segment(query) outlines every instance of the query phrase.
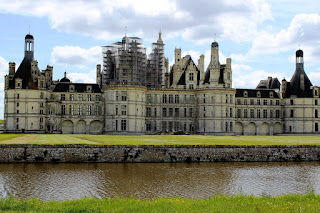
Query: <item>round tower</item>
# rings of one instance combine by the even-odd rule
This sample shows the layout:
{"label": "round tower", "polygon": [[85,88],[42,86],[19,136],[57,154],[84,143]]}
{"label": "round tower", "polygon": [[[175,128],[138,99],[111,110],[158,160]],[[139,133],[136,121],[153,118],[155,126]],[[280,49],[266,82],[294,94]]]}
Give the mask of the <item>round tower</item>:
{"label": "round tower", "polygon": [[31,58],[33,61],[34,57],[34,39],[33,35],[31,35],[30,33],[25,36],[25,56],[23,57],[27,58]]}
{"label": "round tower", "polygon": [[219,63],[219,46],[217,42],[215,40],[213,43],[212,41],[211,48],[211,61],[212,65],[218,65]]}

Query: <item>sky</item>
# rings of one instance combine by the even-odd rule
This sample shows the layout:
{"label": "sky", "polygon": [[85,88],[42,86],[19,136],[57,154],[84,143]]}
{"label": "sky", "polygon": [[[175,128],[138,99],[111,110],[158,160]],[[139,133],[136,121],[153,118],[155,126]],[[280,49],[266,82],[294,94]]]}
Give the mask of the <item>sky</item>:
{"label": "sky", "polygon": [[174,58],[174,48],[182,48],[182,55],[191,55],[196,64],[201,53],[205,55],[205,65],[209,63],[211,43],[215,40],[219,43],[220,64],[224,64],[227,57],[232,57],[233,88],[255,88],[261,79],[265,79],[269,76],[290,80],[295,70],[295,51],[300,48],[304,51],[305,70],[313,85],[320,85],[320,35],[320,16],[319,12],[320,2],[312,0],[249,0],[245,1],[227,0],[120,0],[93,0],[89,1],[81,0],[0,0],[0,75],[4,76],[0,80],[0,118],[3,118],[4,104],[4,77],[8,72],[8,62],[16,62],[16,70],[23,59],[24,53],[24,36],[30,32],[35,37],[35,58],[39,63],[40,70],[44,70],[48,64],[54,67],[53,76],[54,80],[63,78],[63,73],[67,71],[67,77],[74,82],[95,82],[95,74],[96,64],[102,64],[102,53],[101,46],[110,45],[117,41],[121,41],[123,36],[139,36],[150,54],[152,42],[157,41],[160,29],[165,45],[165,55],[172,65]]}

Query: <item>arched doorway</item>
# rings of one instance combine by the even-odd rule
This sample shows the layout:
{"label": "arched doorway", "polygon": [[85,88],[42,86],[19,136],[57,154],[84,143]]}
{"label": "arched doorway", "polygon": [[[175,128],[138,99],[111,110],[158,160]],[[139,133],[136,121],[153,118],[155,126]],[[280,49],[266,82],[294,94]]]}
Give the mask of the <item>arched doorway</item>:
{"label": "arched doorway", "polygon": [[238,135],[243,135],[244,131],[244,128],[242,123],[238,122],[236,122],[235,127],[235,134]]}
{"label": "arched doorway", "polygon": [[73,134],[73,129],[74,125],[72,121],[70,120],[65,120],[64,122],[63,120],[62,127],[62,133],[65,134]]}

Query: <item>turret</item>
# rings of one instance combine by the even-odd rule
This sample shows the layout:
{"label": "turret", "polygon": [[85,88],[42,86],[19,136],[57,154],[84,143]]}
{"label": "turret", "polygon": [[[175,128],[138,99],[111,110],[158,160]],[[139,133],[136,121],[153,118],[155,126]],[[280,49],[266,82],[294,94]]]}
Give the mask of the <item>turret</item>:
{"label": "turret", "polygon": [[211,62],[212,66],[220,65],[219,64],[219,46],[217,42],[215,40],[213,43],[212,41],[211,48]]}
{"label": "turret", "polygon": [[14,75],[15,73],[15,69],[16,63],[14,62],[9,62],[9,75]]}
{"label": "turret", "polygon": [[34,60],[34,38],[30,33],[25,36],[25,56],[23,57],[28,58],[30,58],[28,59]]}
{"label": "turret", "polygon": [[198,62],[198,68],[200,72],[200,86],[201,86],[204,80],[204,57],[206,57],[202,54],[203,55],[200,55]]}
{"label": "turret", "polygon": [[99,64],[97,64],[96,71],[96,80],[97,84],[101,87],[102,80],[101,69],[101,65]]}
{"label": "turret", "polygon": [[281,84],[281,88],[282,98],[285,98],[287,93],[287,83],[286,79],[283,79]]}
{"label": "turret", "polygon": [[162,35],[160,30],[159,35],[159,37],[157,41],[158,44],[163,44],[163,42],[161,36]]}

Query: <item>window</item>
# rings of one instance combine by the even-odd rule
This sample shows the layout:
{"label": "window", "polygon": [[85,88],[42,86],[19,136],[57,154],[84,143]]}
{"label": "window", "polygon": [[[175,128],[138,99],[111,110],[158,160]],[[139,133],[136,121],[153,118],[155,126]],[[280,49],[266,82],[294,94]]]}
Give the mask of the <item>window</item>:
{"label": "window", "polygon": [[74,105],[69,105],[69,113],[70,115],[74,115]]}
{"label": "window", "polygon": [[167,117],[167,108],[163,108],[162,111],[162,115],[163,117]]}
{"label": "window", "polygon": [[270,118],[273,118],[273,110],[270,110]]}
{"label": "window", "polygon": [[318,118],[318,111],[319,110],[315,109],[315,118]]}
{"label": "window", "polygon": [[173,108],[169,108],[169,117],[173,117]]}
{"label": "window", "polygon": [[115,130],[118,130],[118,120],[116,120],[115,123]]}
{"label": "window", "polygon": [[179,117],[179,108],[175,108],[175,117]]}
{"label": "window", "polygon": [[127,115],[127,109],[126,105],[121,105],[121,115]]}
{"label": "window", "polygon": [[118,115],[118,105],[116,105],[115,108],[115,115]]}
{"label": "window", "polygon": [[189,73],[189,81],[194,81],[194,74],[193,73]]}
{"label": "window", "polygon": [[315,123],[315,131],[318,132],[319,130],[318,123]]}
{"label": "window", "polygon": [[154,94],[154,103],[157,103],[157,94]]}
{"label": "window", "polygon": [[43,109],[41,109],[40,112],[40,114],[43,114]]}
{"label": "window", "polygon": [[151,99],[152,100],[151,94],[146,94],[146,103],[151,103]]}
{"label": "window", "polygon": [[250,105],[254,105],[254,99],[250,99]]}
{"label": "window", "polygon": [[154,111],[154,117],[157,117],[157,108],[155,106]]}
{"label": "window", "polygon": [[293,105],[294,103],[294,101],[292,100],[290,100],[290,105]]}
{"label": "window", "polygon": [[189,84],[189,89],[194,89],[194,85],[193,84]]}
{"label": "window", "polygon": [[127,99],[127,92],[126,91],[122,91],[121,94],[121,99],[122,101],[126,101]]}
{"label": "window", "polygon": [[100,100],[100,95],[96,95],[95,97],[95,101],[100,101],[101,99]]}
{"label": "window", "polygon": [[87,108],[86,115],[91,115],[91,105],[87,105]]}
{"label": "window", "polygon": [[184,95],[183,103],[187,103],[187,95]]}
{"label": "window", "polygon": [[318,100],[315,100],[315,105],[318,105]]}
{"label": "window", "polygon": [[176,94],[175,97],[175,103],[178,104],[179,102],[179,95]]}
{"label": "window", "polygon": [[169,103],[173,103],[173,95],[171,93],[169,96]]}
{"label": "window", "polygon": [[19,114],[19,110],[17,110],[17,114]]}
{"label": "window", "polygon": [[248,116],[248,110],[246,109],[244,109],[244,118],[247,118]]}
{"label": "window", "polygon": [[87,101],[91,101],[91,94],[88,94],[87,97]]}
{"label": "window", "polygon": [[267,100],[263,100],[263,104],[266,105],[268,105],[268,101]]}
{"label": "window", "polygon": [[127,130],[126,126],[127,128],[127,121],[125,120],[121,120],[121,129],[122,131],[126,131]]}
{"label": "window", "polygon": [[17,99],[19,99],[19,94],[17,94]]}
{"label": "window", "polygon": [[167,95],[165,94],[163,94],[162,99],[162,103],[167,103]]}
{"label": "window", "polygon": [[237,99],[237,105],[241,105],[241,99]]}
{"label": "window", "polygon": [[267,118],[267,113],[268,115],[267,110],[268,109],[264,109],[263,112],[263,118]]}
{"label": "window", "polygon": [[74,94],[70,94],[70,98],[69,96],[70,100],[70,101],[74,101]]}
{"label": "window", "polygon": [[230,131],[233,131],[233,122],[230,122]]}
{"label": "window", "polygon": [[151,131],[151,122],[150,121],[146,121],[146,131]]}
{"label": "window", "polygon": [[247,99],[244,99],[244,105],[248,105]]}
{"label": "window", "polygon": [[119,99],[119,92],[117,90],[115,96],[116,101],[120,100]]}
{"label": "window", "polygon": [[230,113],[229,115],[232,119],[233,115],[233,110],[234,109],[230,108]]}
{"label": "window", "polygon": [[290,117],[293,118],[294,116],[294,110],[291,109],[290,112]]}
{"label": "window", "polygon": [[184,117],[187,117],[187,108],[184,108]]}
{"label": "window", "polygon": [[78,108],[78,115],[83,115],[83,112],[82,105],[79,105]]}
{"label": "window", "polygon": [[180,126],[179,122],[174,122],[174,129],[175,131],[179,131],[179,126]]}
{"label": "window", "polygon": [[19,103],[17,103],[17,107],[19,107]]}
{"label": "window", "polygon": [[237,118],[241,118],[241,109],[237,109]]}
{"label": "window", "polygon": [[65,105],[61,105],[61,114],[64,115],[65,115]]}
{"label": "window", "polygon": [[95,115],[101,115],[101,107],[97,105],[95,107]]}
{"label": "window", "polygon": [[189,111],[190,117],[193,117],[193,108],[189,108]]}
{"label": "window", "polygon": [[280,101],[278,100],[276,100],[276,105],[280,105]]}
{"label": "window", "polygon": [[259,108],[257,111],[257,118],[261,118],[261,110]]}
{"label": "window", "polygon": [[191,104],[193,104],[195,100],[194,95],[190,95],[189,99]]}
{"label": "window", "polygon": [[165,132],[166,132],[167,128],[167,122],[165,121],[163,121],[161,122],[162,126],[162,131]]}
{"label": "window", "polygon": [[225,131],[228,131],[228,122],[226,122],[225,125]]}
{"label": "window", "polygon": [[64,101],[65,99],[65,94],[61,94],[61,101]]}
{"label": "window", "polygon": [[169,121],[168,124],[168,131],[171,132],[172,132],[173,128],[173,122]]}
{"label": "window", "polygon": [[146,107],[146,117],[151,117],[151,108],[150,107]]}
{"label": "window", "polygon": [[226,93],[226,98],[225,102],[228,103],[228,95]]}
{"label": "window", "polygon": [[273,100],[270,100],[270,105],[273,105]]}
{"label": "window", "polygon": [[261,105],[261,100],[259,98],[257,101],[257,105]]}
{"label": "window", "polygon": [[40,94],[40,99],[43,99],[44,98],[43,93],[42,91]]}
{"label": "window", "polygon": [[280,118],[280,110],[276,110],[276,118]]}
{"label": "window", "polygon": [[83,99],[83,95],[82,94],[78,94],[78,101],[82,101]]}
{"label": "window", "polygon": [[254,109],[250,109],[250,118],[254,118]]}

